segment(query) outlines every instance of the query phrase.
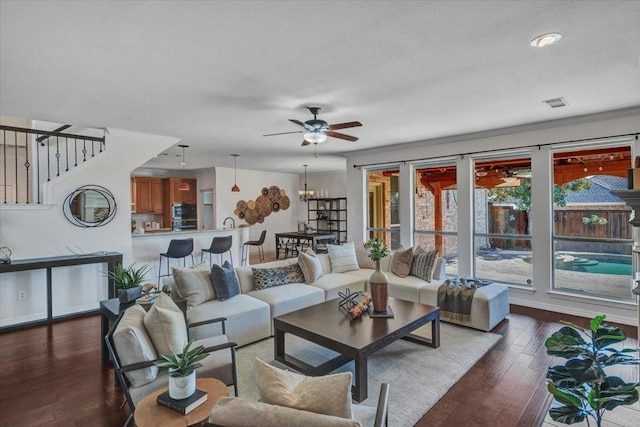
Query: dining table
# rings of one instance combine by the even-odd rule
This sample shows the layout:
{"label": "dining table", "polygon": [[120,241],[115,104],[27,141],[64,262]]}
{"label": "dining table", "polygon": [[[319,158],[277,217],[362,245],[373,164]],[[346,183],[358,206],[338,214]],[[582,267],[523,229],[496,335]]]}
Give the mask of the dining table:
{"label": "dining table", "polygon": [[276,253],[276,259],[280,259],[281,251],[285,258],[293,257],[298,255],[298,253],[306,247],[311,247],[314,252],[318,253],[318,244],[323,245],[337,242],[337,238],[335,234],[328,232],[298,231],[291,232],[285,232],[275,233]]}

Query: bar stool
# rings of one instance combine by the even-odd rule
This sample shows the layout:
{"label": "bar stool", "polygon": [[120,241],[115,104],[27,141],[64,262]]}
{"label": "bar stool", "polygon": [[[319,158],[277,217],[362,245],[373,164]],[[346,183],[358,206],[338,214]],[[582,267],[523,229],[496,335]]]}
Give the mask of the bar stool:
{"label": "bar stool", "polygon": [[[169,276],[171,275],[170,271],[170,258],[178,259],[183,258],[183,266],[186,266],[186,257],[191,255],[192,265],[194,264],[193,251],[194,244],[193,243],[193,238],[189,238],[187,239],[172,239],[166,252],[164,253],[160,253],[160,261],[158,269],[159,274],[158,277],[158,285],[161,287],[160,277]],[[165,275],[161,274],[162,257],[167,257],[167,274]]]}
{"label": "bar stool", "polygon": [[220,265],[222,265],[223,259],[223,253],[229,252],[231,263],[233,266],[233,258],[231,250],[233,236],[227,236],[223,237],[214,237],[212,241],[209,249],[202,249],[201,258],[201,262],[203,259],[204,252],[208,252],[210,258],[209,263],[211,266],[211,255],[216,254],[220,255]]}
{"label": "bar stool", "polygon": [[260,263],[264,263],[265,261],[263,245],[266,237],[266,230],[263,230],[258,240],[244,242],[243,247],[241,265],[246,265],[247,260],[250,254],[250,250],[249,246],[257,246],[259,255]]}

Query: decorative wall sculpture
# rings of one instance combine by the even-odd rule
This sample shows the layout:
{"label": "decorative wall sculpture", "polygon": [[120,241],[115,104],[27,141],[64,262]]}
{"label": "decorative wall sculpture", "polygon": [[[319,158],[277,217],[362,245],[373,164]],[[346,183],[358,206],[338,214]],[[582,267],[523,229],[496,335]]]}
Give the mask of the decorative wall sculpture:
{"label": "decorative wall sculpture", "polygon": [[261,194],[254,200],[247,201],[243,200],[238,201],[234,214],[239,218],[244,220],[250,225],[257,223],[263,223],[265,218],[273,212],[277,212],[281,210],[287,210],[290,205],[290,200],[285,191],[277,186],[264,187],[261,191]]}

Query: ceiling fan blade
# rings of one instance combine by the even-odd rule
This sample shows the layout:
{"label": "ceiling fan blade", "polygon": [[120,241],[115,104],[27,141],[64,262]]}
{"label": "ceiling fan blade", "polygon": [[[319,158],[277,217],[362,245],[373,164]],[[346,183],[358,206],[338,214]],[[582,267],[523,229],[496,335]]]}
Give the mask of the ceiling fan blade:
{"label": "ceiling fan blade", "polygon": [[357,121],[352,121],[354,122],[348,122],[330,125],[329,124],[329,129],[332,130],[336,130],[348,128],[363,126],[362,125],[361,123]]}
{"label": "ceiling fan blade", "polygon": [[312,144],[309,141],[305,140],[304,139],[301,145],[302,146],[306,146]]}
{"label": "ceiling fan blade", "polygon": [[329,130],[326,134],[331,137],[337,138],[354,142],[358,140],[358,139],[359,138],[348,135],[336,132],[330,131]]}
{"label": "ceiling fan blade", "polygon": [[305,124],[302,122],[298,120],[293,119],[289,119],[289,121],[298,125],[302,127],[305,127]]}
{"label": "ceiling fan blade", "polygon": [[262,136],[269,136],[282,135],[287,134],[302,133],[302,131],[293,131],[289,132],[283,132],[279,133],[265,134]]}

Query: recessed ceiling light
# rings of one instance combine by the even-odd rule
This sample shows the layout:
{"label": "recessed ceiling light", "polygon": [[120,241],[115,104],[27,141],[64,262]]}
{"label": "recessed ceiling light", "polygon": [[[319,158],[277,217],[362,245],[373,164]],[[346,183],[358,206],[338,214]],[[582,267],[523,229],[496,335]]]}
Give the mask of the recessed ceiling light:
{"label": "recessed ceiling light", "polygon": [[568,102],[562,97],[558,97],[560,98],[555,98],[542,101],[551,107],[551,108],[555,108],[564,107],[568,105]]}
{"label": "recessed ceiling light", "polygon": [[529,43],[533,47],[540,47],[540,48],[552,45],[560,40],[562,36],[560,33],[548,33],[537,36]]}

